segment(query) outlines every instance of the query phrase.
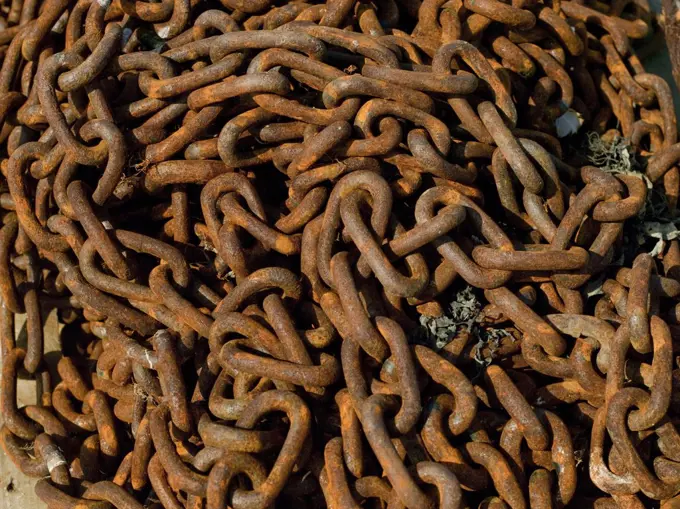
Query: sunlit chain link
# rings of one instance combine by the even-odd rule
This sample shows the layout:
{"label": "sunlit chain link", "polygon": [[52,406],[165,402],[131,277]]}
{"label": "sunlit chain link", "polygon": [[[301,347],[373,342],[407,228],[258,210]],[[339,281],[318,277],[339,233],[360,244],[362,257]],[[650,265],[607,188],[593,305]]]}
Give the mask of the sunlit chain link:
{"label": "sunlit chain link", "polygon": [[[675,356],[680,335],[680,231],[677,214],[680,191],[680,146],[671,86],[645,69],[638,52],[659,25],[646,1],[358,0],[0,0],[0,322],[2,451],[22,474],[36,479],[35,494],[50,508],[264,509],[269,508],[501,509],[674,507],[680,503],[680,366]],[[19,404],[26,384],[37,392],[35,404]],[[42,329],[56,314],[57,338]]]}

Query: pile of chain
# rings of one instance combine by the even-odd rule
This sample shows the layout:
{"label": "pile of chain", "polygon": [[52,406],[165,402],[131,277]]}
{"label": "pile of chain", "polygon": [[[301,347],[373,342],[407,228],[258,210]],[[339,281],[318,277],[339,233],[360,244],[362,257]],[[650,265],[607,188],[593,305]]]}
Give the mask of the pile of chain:
{"label": "pile of chain", "polygon": [[[2,450],[25,475],[37,478],[36,493],[50,508],[186,509],[344,508],[441,508],[680,507],[680,391],[680,367],[673,354],[680,349],[680,233],[677,219],[680,151],[671,90],[664,80],[645,71],[635,51],[656,29],[646,0],[511,0],[330,0],[326,3],[257,0],[1,0],[0,85],[0,297]],[[54,308],[62,325],[60,355],[44,354],[43,320]],[[38,404],[17,408],[18,379],[34,380]],[[25,334],[15,334],[15,314],[26,314]]]}

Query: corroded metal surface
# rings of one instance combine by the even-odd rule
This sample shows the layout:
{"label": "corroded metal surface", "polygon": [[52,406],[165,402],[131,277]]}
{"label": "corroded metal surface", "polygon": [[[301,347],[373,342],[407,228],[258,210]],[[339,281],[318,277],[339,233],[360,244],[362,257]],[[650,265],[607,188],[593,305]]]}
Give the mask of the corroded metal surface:
{"label": "corroded metal surface", "polygon": [[[51,508],[263,509],[268,507],[409,508],[675,507],[680,487],[676,342],[680,336],[680,234],[676,221],[680,182],[680,147],[671,91],[666,81],[645,71],[634,50],[654,28],[646,0],[605,2],[465,0],[330,0],[325,3],[256,1],[0,0],[0,211],[1,448],[25,475],[39,479],[35,493]],[[44,353],[42,311],[57,307],[63,328],[57,380],[50,377]],[[17,407],[18,378],[35,380],[40,396],[36,405]],[[27,343],[14,336],[14,316],[27,314]]]}

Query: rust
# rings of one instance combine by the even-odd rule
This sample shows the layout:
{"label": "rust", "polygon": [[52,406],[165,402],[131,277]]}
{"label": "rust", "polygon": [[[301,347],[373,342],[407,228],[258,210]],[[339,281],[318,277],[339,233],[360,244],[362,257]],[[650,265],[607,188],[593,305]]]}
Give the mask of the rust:
{"label": "rust", "polygon": [[[2,450],[24,475],[37,478],[36,493],[48,507],[63,508],[261,509],[266,507],[405,508],[674,507],[680,494],[676,337],[680,332],[680,251],[675,227],[680,186],[680,149],[673,98],[668,82],[646,71],[636,51],[656,26],[647,1],[349,0],[280,1],[6,0],[0,16],[0,319]],[[54,307],[63,329],[54,385],[49,374],[54,355],[44,355],[43,318]],[[18,407],[18,380],[36,385],[38,404]],[[622,168],[594,157],[599,144],[627,161]],[[14,330],[17,314],[26,314],[25,336]],[[572,116],[576,123],[565,137],[562,122]]]}

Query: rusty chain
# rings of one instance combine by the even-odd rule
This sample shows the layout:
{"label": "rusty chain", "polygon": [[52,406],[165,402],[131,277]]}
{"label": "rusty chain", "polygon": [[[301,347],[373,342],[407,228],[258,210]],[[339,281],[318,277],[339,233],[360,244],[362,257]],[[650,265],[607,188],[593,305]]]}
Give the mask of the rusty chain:
{"label": "rusty chain", "polygon": [[[50,508],[262,509],[272,507],[499,509],[680,507],[680,367],[674,342],[680,341],[680,145],[671,88],[661,77],[646,72],[635,51],[657,27],[646,0],[329,0],[325,3],[297,0],[0,0],[0,313],[2,449],[23,474],[37,478],[36,495]],[[62,328],[56,366],[44,354],[43,320],[55,308]],[[18,379],[34,380],[38,404],[17,407]],[[26,314],[26,335],[14,331],[17,314]]]}

